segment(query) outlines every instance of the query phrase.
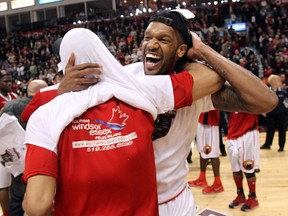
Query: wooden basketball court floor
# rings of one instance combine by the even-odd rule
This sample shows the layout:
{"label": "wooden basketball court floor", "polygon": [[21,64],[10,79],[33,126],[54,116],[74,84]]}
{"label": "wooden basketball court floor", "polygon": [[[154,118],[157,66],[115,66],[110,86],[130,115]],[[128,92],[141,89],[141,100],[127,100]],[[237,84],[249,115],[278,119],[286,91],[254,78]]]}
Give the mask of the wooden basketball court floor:
{"label": "wooden basketball court floor", "polygon": [[[191,189],[196,202],[200,209],[199,209],[198,213],[206,209],[209,209],[217,211],[226,216],[287,216],[288,214],[288,143],[286,143],[286,149],[282,152],[278,152],[278,134],[276,131],[271,150],[260,150],[260,173],[255,174],[257,178],[256,189],[259,202],[259,207],[249,212],[242,212],[240,208],[234,209],[229,209],[228,206],[229,202],[235,198],[236,194],[236,190],[232,176],[232,174],[228,156],[224,157],[220,157],[221,164],[220,167],[221,178],[224,188],[224,192],[206,195],[202,194],[201,188],[193,187]],[[192,159],[193,163],[189,165],[190,167],[190,171],[187,177],[187,180],[191,180],[197,178],[199,174],[199,156],[195,147],[194,146]],[[208,165],[206,173],[208,183],[212,184],[213,180],[212,165]],[[264,131],[260,135],[260,144],[263,144],[266,135]],[[243,180],[245,193],[249,192],[248,189],[246,179]],[[208,216],[214,216],[218,214],[211,214]],[[225,144],[226,138],[223,138]],[[0,216],[2,212],[0,207]],[[287,140],[288,138],[288,132],[287,134]]]}
{"label": "wooden basketball court floor", "polygon": [[[197,187],[191,187],[191,190],[194,196],[195,202],[199,205],[200,209],[198,213],[204,210],[205,208],[215,210],[222,213],[222,215],[233,216],[287,216],[288,214],[288,145],[287,141],[283,152],[278,152],[278,132],[276,132],[273,140],[273,144],[270,150],[260,150],[260,173],[256,173],[257,182],[256,183],[256,191],[260,206],[248,212],[242,212],[239,207],[236,209],[229,209],[228,205],[236,196],[236,187],[234,183],[228,156],[224,157],[220,156],[220,172],[222,183],[224,187],[224,192],[206,195],[202,194],[202,189]],[[194,147],[192,158],[193,163],[189,165],[190,167],[190,171],[187,177],[187,180],[195,180],[199,175],[200,170],[199,157],[196,147]],[[208,165],[206,173],[208,184],[213,184],[213,178],[212,166]],[[265,142],[266,132],[260,132],[260,146]],[[245,177],[243,182],[244,188],[244,192],[248,193],[248,187]],[[226,136],[222,139],[226,145]],[[213,216],[218,214],[209,214]],[[288,138],[288,132],[287,134],[287,140]]]}

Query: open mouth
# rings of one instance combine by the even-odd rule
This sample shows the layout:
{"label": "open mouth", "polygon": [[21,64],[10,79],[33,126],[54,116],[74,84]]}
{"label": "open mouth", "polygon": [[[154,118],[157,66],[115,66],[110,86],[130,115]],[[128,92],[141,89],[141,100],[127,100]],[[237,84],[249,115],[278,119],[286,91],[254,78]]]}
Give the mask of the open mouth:
{"label": "open mouth", "polygon": [[145,63],[146,67],[146,69],[153,70],[151,69],[155,69],[156,66],[158,66],[162,59],[162,57],[154,54],[146,54],[145,59],[146,59]]}
{"label": "open mouth", "polygon": [[159,56],[152,54],[146,54],[146,62],[148,63],[155,64],[159,62],[162,58]]}

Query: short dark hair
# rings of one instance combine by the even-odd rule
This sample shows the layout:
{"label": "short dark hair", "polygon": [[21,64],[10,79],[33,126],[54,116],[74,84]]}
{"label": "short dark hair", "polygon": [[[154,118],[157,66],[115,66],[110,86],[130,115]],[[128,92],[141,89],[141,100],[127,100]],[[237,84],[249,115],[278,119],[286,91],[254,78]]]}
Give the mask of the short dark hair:
{"label": "short dark hair", "polygon": [[60,47],[63,37],[61,37],[57,39],[52,45],[52,51],[56,56],[56,57],[60,59]]}
{"label": "short dark hair", "polygon": [[160,22],[177,30],[183,38],[184,39],[184,43],[190,48],[192,47],[192,37],[189,29],[187,23],[188,23],[186,18],[180,13],[176,11],[164,11],[157,14],[150,18],[150,19],[148,22],[148,24],[152,22]]}

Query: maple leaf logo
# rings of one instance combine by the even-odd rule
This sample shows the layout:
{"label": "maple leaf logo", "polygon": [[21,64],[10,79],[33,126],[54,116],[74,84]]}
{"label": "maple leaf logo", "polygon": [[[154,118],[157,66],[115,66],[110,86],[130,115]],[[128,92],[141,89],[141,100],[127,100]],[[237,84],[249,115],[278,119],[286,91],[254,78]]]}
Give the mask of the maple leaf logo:
{"label": "maple leaf logo", "polygon": [[[126,122],[129,117],[130,116],[125,113],[122,113],[122,112],[119,106],[116,107],[118,108],[113,108],[112,111],[112,115],[109,121],[107,122],[105,122],[101,120],[95,120],[95,122],[98,122],[104,125],[113,129],[114,130],[122,130],[126,124]],[[117,123],[120,122],[122,123]]]}
{"label": "maple leaf logo", "polygon": [[[112,110],[112,115],[111,119],[106,123],[113,124],[123,126],[127,125],[126,124],[126,122],[129,117],[126,113],[122,113],[122,111],[121,111],[119,106],[117,106],[116,110],[114,107]],[[117,123],[114,122],[121,122],[121,124]]]}

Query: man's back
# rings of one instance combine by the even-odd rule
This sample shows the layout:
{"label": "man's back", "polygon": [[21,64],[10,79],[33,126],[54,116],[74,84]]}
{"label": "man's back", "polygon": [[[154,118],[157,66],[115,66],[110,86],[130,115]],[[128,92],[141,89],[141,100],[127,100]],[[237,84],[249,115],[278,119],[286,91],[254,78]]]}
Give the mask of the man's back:
{"label": "man's back", "polygon": [[[65,128],[60,137],[57,149],[58,155],[54,154],[43,146],[40,149],[38,146],[28,145],[28,151],[25,175],[26,179],[35,169],[39,173],[48,173],[59,180],[55,201],[54,215],[60,215],[66,214],[71,215],[77,215],[82,214],[86,215],[95,214],[107,215],[117,211],[117,215],[123,214],[132,215],[158,215],[157,194],[154,157],[151,136],[153,129],[153,119],[151,115],[142,110],[136,109],[127,104],[113,98],[103,104],[89,109],[79,117],[75,119]],[[33,155],[28,155],[31,147],[37,153]],[[135,127],[135,124],[145,125],[145,127]],[[139,186],[139,182],[145,182],[145,185]],[[81,196],[84,192],[85,196]]]}

